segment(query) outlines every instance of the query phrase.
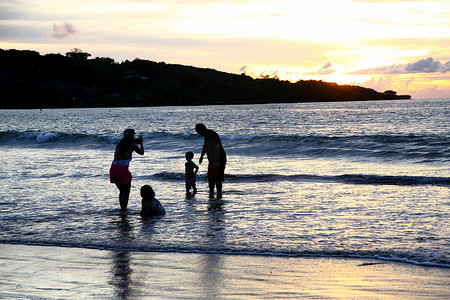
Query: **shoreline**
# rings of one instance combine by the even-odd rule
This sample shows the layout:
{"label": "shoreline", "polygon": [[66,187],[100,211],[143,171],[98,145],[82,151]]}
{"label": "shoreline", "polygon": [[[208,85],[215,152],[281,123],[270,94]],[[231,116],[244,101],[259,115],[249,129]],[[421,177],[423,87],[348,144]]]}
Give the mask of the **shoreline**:
{"label": "shoreline", "polygon": [[7,242],[0,242],[0,249],[2,245],[41,247],[52,247],[65,249],[66,248],[73,249],[99,251],[124,252],[131,253],[151,253],[172,254],[213,255],[236,256],[261,257],[273,258],[314,259],[342,259],[372,261],[377,264],[397,263],[426,268],[438,268],[450,270],[450,265],[434,262],[419,262],[412,260],[393,257],[390,258],[365,255],[351,254],[324,254],[320,253],[296,254],[277,253],[265,252],[243,252],[233,251],[211,250],[170,249],[152,249],[122,248],[124,249],[107,247],[87,246],[78,246],[75,244],[61,244],[29,243]]}
{"label": "shoreline", "polygon": [[11,244],[0,244],[0,298],[30,298],[145,299],[149,298],[172,299],[211,299],[276,298],[291,299],[308,298],[368,298],[437,299],[450,298],[450,270],[446,268],[430,267],[405,263],[363,258],[315,257],[287,257],[234,254],[181,253],[171,252],[133,252],[50,246],[42,246]]}
{"label": "shoreline", "polygon": [[[55,105],[50,106],[40,105],[0,107],[0,110],[30,110],[73,109],[79,109],[102,108],[108,109],[127,108],[144,108],[167,107],[187,107],[216,106],[239,105],[237,106],[254,105],[272,105],[295,104],[326,103],[358,102],[371,102],[394,101],[406,101],[423,100],[414,98],[409,95],[399,95],[395,98],[378,98],[356,99],[346,99],[328,100],[324,99],[320,100],[309,100],[287,101],[245,102],[238,103],[230,102],[191,103],[186,103],[184,102],[168,104],[163,103],[159,104],[142,105],[140,104],[133,105],[128,103],[115,105],[110,103],[105,104],[103,103],[99,103],[84,105]],[[448,98],[435,98],[437,100]]]}
{"label": "shoreline", "polygon": [[[33,110],[56,109],[61,109],[104,108],[108,109],[115,108],[141,108],[164,107],[184,107],[219,106],[236,105],[240,106],[251,105],[266,105],[297,104],[320,103],[331,103],[352,102],[397,101],[406,101],[422,100],[413,98],[408,95],[400,95],[395,98],[379,98],[357,99],[319,100],[313,100],[285,101],[245,102],[240,103],[228,102],[195,103],[184,103],[186,102],[174,103],[168,105],[164,103],[159,104],[141,105],[139,104],[135,105],[127,103],[126,105],[115,105],[108,103],[107,104],[101,103],[97,103],[85,105],[64,105],[48,106],[42,105],[20,106],[16,106],[0,107],[0,110]],[[438,99],[447,99],[445,98],[435,98]]]}

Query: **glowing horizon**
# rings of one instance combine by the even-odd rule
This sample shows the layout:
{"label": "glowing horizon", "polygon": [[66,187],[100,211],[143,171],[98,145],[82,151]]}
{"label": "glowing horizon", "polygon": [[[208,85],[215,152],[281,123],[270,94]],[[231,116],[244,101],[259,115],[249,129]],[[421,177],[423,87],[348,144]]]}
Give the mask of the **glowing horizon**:
{"label": "glowing horizon", "polygon": [[381,0],[329,0],[307,1],[281,0],[240,1],[232,0],[216,1],[194,0],[181,1],[177,0],[147,2],[142,0],[123,1],[85,0],[72,1],[38,0],[4,0],[0,5],[0,48],[38,51],[42,54],[67,52],[74,48],[79,48],[95,57],[110,57],[119,62],[136,58],[209,68],[231,73],[243,73],[255,77],[265,74],[292,81],[312,79],[345,84],[354,84],[382,91],[390,89],[395,90],[400,94],[409,94],[416,98],[437,98],[450,97],[450,1],[434,0],[429,1]]}

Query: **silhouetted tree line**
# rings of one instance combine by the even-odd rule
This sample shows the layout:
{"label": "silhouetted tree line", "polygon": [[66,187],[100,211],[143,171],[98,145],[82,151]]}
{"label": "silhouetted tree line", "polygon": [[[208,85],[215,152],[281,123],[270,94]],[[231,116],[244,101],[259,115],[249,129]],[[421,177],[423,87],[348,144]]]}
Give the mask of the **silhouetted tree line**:
{"label": "silhouetted tree line", "polygon": [[244,74],[239,75],[222,72],[212,69],[207,69],[139,59],[117,63],[112,58],[100,57],[89,59],[91,55],[75,48],[65,55],[57,54],[40,55],[37,51],[0,50],[0,82],[1,108],[17,108],[123,106],[193,105],[270,103],[327,101],[377,100],[407,98],[409,96],[398,96],[393,90],[382,93],[366,88],[312,80],[303,80],[293,83],[266,76],[254,79]]}

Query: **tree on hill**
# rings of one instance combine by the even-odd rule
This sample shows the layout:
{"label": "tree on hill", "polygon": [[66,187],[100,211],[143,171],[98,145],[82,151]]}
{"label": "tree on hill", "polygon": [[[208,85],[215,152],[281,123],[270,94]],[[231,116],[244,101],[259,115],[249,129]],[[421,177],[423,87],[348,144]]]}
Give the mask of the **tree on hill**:
{"label": "tree on hill", "polygon": [[75,60],[82,60],[80,61],[87,60],[91,55],[91,54],[83,52],[82,50],[77,48],[73,48],[72,50],[66,53],[66,56]]}

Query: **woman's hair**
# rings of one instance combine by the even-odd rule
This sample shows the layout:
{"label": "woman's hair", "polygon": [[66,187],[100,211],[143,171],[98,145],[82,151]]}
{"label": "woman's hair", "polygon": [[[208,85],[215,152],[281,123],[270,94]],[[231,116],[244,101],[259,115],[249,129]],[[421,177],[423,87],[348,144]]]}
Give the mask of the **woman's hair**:
{"label": "woman's hair", "polygon": [[126,129],[123,134],[125,136],[123,137],[131,136],[135,135],[135,131],[136,130],[132,129],[128,128],[130,129]]}
{"label": "woman's hair", "polygon": [[142,186],[140,191],[141,195],[142,198],[147,199],[153,199],[155,197],[155,193],[151,186],[147,185],[143,185],[145,186]]}
{"label": "woman's hair", "polygon": [[118,152],[123,152],[129,149],[134,140],[135,129],[126,129],[123,133],[123,138],[119,141],[118,146]]}

